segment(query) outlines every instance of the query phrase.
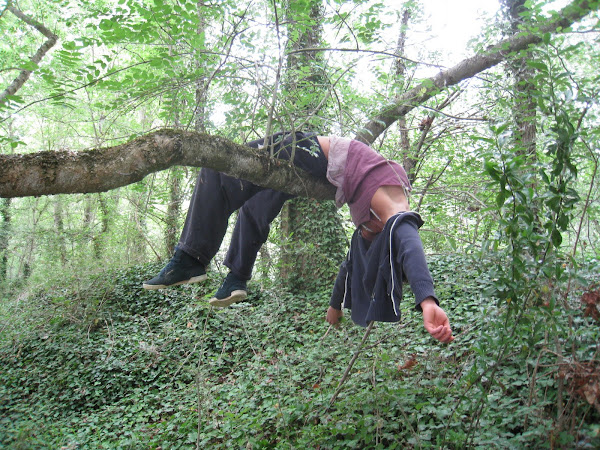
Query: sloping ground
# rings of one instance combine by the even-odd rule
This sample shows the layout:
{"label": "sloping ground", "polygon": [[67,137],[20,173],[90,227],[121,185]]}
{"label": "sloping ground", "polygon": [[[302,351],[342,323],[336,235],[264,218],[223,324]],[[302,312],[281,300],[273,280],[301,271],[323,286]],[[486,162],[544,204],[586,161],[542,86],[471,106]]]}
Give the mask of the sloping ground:
{"label": "sloping ground", "polygon": [[[329,401],[365,330],[345,321],[339,329],[329,329],[324,320],[329,292],[292,296],[277,287],[251,284],[249,301],[224,310],[211,309],[205,300],[218,288],[219,276],[212,277],[207,285],[152,292],[140,289],[140,282],[158,270],[155,264],[105,274],[111,285],[97,278],[83,284],[84,288],[39,293],[27,296],[5,295],[1,312],[0,369],[0,446],[15,448],[340,448],[514,447],[569,447],[592,448],[600,446],[600,413],[592,398],[598,379],[598,325],[579,310],[550,312],[532,304],[515,327],[484,293],[489,284],[483,263],[448,257],[430,261],[439,296],[451,318],[457,340],[447,347],[428,337],[407,293],[402,324],[377,324],[335,404],[330,409]],[[554,349],[554,336],[559,336],[570,356],[559,365]],[[573,355],[581,364],[586,361],[584,377],[576,378]]]}

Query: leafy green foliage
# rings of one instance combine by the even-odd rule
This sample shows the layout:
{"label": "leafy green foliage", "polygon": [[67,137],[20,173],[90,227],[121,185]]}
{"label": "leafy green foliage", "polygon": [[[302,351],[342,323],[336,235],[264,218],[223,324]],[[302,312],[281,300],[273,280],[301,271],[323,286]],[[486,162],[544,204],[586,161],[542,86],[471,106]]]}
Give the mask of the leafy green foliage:
{"label": "leafy green foliage", "polygon": [[[327,330],[323,317],[328,300],[327,294],[292,294],[251,283],[249,301],[224,310],[211,310],[205,301],[219,285],[221,276],[212,273],[207,285],[152,292],[140,289],[141,282],[161,266],[149,265],[107,272],[78,291],[58,290],[37,293],[27,299],[31,307],[53,305],[52,315],[3,339],[0,343],[2,405],[0,443],[5,446],[51,448],[62,446],[104,448],[129,447],[279,447],[283,446],[341,448],[463,447],[467,441],[477,446],[495,445],[517,447],[534,445],[552,433],[557,381],[551,353],[535,353],[544,346],[545,329],[523,322],[512,342],[512,351],[498,367],[495,356],[505,331],[503,313],[481,294],[494,282],[484,269],[479,276],[472,261],[455,257],[432,258],[431,266],[443,304],[455,322],[456,342],[450,346],[437,345],[420,326],[420,315],[414,311],[410,292],[406,293],[401,325],[378,324],[335,405],[329,410],[329,400],[364,330],[344,320],[340,328]],[[569,434],[554,439],[582,439],[594,446],[596,413],[587,409],[579,437]],[[582,352],[598,335],[591,323],[573,311]],[[565,328],[568,317],[557,314],[553,321]],[[486,390],[485,402],[480,410],[478,389]],[[526,315],[533,320],[540,310],[534,308]],[[481,259],[477,265],[481,270],[491,263]],[[3,313],[2,322],[16,319]]]}
{"label": "leafy green foliage", "polygon": [[[231,448],[330,448],[599,447],[599,415],[592,396],[598,379],[598,324],[581,313],[580,296],[598,280],[598,108],[597,37],[590,27],[584,35],[544,36],[544,45],[513,56],[527,58],[538,131],[535,156],[518,141],[512,119],[520,101],[507,74],[490,70],[475,82],[442,92],[406,117],[406,133],[417,162],[412,205],[427,221],[421,232],[440,299],[451,319],[457,341],[449,347],[438,346],[422,329],[407,292],[402,326],[378,324],[334,408],[328,402],[363,331],[347,322],[327,332],[322,318],[346,233],[329,214],[325,224],[313,204],[298,208],[308,225],[293,231],[299,239],[287,269],[307,268],[286,289],[278,280],[279,253],[266,254],[284,241],[275,229],[257,267],[249,301],[224,311],[209,310],[205,302],[221,281],[215,275],[205,287],[146,293],[138,285],[161,267],[157,264],[103,272],[106,266],[126,267],[161,255],[169,188],[166,174],[156,174],[128,188],[95,196],[68,196],[13,200],[4,220],[0,256],[8,272],[0,284],[0,445],[15,448]],[[360,0],[331,2],[324,19],[331,47],[357,48],[358,52],[319,52],[317,59],[300,59],[282,90],[275,87],[276,69],[284,56],[274,51],[287,39],[299,39],[321,23],[310,18],[314,0],[287,2],[298,22],[284,33],[274,25],[273,2],[190,2],[121,0],[113,1],[42,3],[19,2],[19,7],[57,31],[60,40],[52,54],[35,67],[27,62],[39,45],[39,34],[9,14],[1,16],[0,80],[5,87],[20,68],[35,69],[35,76],[1,109],[0,151],[6,153],[108,146],[160,126],[193,126],[198,109],[206,108],[206,130],[241,142],[262,136],[271,105],[275,103],[274,123],[281,128],[308,127],[352,137],[372,114],[419,82],[423,61],[435,65],[439,56],[407,40],[413,53],[400,80],[393,73],[398,5]],[[386,156],[401,162],[405,154],[399,132],[392,127],[374,146]],[[477,37],[480,50],[497,41],[503,25],[493,24]],[[530,13],[543,18],[546,2],[527,2]],[[313,268],[305,256],[318,253],[323,257]],[[423,130],[424,118],[434,124],[428,135]],[[422,9],[410,1],[413,14]],[[196,96],[205,87],[206,99]]]}

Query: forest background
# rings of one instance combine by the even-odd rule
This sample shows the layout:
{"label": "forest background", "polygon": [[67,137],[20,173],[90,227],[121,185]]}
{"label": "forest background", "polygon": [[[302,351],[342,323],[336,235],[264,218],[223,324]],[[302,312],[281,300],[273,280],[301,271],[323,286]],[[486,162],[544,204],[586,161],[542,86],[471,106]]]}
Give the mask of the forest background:
{"label": "forest background", "polygon": [[[471,3],[452,2],[460,21],[478,20],[475,34],[465,47],[436,49],[429,44],[434,34],[453,42],[432,24],[425,1],[327,0],[177,2],[169,0],[23,1],[0,5],[0,359],[0,446],[11,448],[451,448],[597,448],[600,444],[600,403],[598,241],[600,210],[597,179],[599,146],[598,1],[505,0],[486,10],[465,12]],[[329,189],[288,167],[270,164],[238,145],[280,130],[309,129],[360,139],[405,166],[414,186],[410,205],[426,219],[421,234],[442,305],[449,314],[457,340],[448,346],[435,343],[425,332],[406,292],[401,324],[377,324],[369,335],[348,321],[335,330],[323,322],[331,287],[353,230],[347,209],[334,210]],[[155,274],[174,251],[198,170],[202,165],[301,195],[284,208],[259,256],[247,302],[219,311],[206,304],[226,271],[217,255],[206,284],[152,292],[141,290],[141,282]],[[358,357],[347,378],[342,378],[355,351]]]}

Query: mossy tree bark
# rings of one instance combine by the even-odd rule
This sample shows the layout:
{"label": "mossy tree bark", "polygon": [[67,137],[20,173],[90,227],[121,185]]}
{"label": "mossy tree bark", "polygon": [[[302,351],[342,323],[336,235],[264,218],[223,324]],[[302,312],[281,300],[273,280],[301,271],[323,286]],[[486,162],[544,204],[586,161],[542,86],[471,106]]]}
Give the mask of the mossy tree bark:
{"label": "mossy tree bark", "polygon": [[[288,288],[293,291],[317,290],[331,284],[337,272],[337,266],[344,256],[346,244],[340,218],[333,200],[321,201],[304,197],[299,197],[286,202],[281,215],[281,230],[284,244],[281,251],[280,277]],[[298,115],[303,118],[318,132],[323,133],[322,120],[316,116],[317,108],[329,87],[325,73],[324,60],[317,51],[295,53],[295,49],[316,48],[322,44],[323,5],[321,0],[313,0],[306,3],[307,10],[299,11],[288,2],[287,21],[293,29],[289,30],[290,39],[287,44],[288,50],[284,87],[286,99],[299,111]],[[308,16],[309,20],[297,20],[296,14]],[[299,29],[295,23],[307,23],[310,25]]]}

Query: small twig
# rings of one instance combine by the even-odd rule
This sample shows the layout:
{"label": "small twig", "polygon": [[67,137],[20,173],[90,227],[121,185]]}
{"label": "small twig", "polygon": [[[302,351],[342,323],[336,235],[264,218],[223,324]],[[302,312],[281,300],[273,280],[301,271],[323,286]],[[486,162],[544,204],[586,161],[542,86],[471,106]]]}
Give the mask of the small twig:
{"label": "small twig", "polygon": [[354,364],[360,354],[367,339],[375,323],[374,321],[370,321],[368,326],[360,343],[358,347],[348,365],[339,383],[337,388],[330,401],[329,405],[329,409],[331,409],[341,391],[344,384],[347,379]]}
{"label": "small twig", "polygon": [[490,122],[490,118],[486,117],[462,117],[449,114],[442,111],[441,112],[441,108],[435,108],[427,106],[423,106],[423,109],[429,110],[439,114],[450,119],[466,121],[467,121]]}
{"label": "small twig", "polygon": [[339,52],[362,53],[368,53],[374,55],[388,56],[393,58],[398,59],[418,65],[437,68],[441,70],[447,68],[446,66],[442,65],[424,62],[415,60],[390,52],[356,48],[341,48],[319,47],[307,48],[298,49],[287,52],[287,55],[309,52]]}
{"label": "small twig", "polygon": [[212,305],[208,311],[205,319],[202,336],[201,342],[201,346],[199,354],[198,359],[196,374],[197,415],[197,432],[196,449],[200,448],[199,444],[201,435],[202,416],[201,415],[202,400],[201,391],[201,368],[203,361],[204,363],[203,356],[204,356],[206,339],[209,318],[213,309]]}
{"label": "small twig", "polygon": [[252,351],[255,356],[258,356],[258,353],[254,346],[253,347],[252,341],[249,334],[243,318],[243,315],[239,314],[236,310],[234,313],[241,323],[242,325],[242,329],[243,329],[247,339],[248,339],[249,344]]}
{"label": "small twig", "polygon": [[323,336],[322,335],[321,341],[328,335],[333,326],[331,325],[330,324],[327,330]]}

